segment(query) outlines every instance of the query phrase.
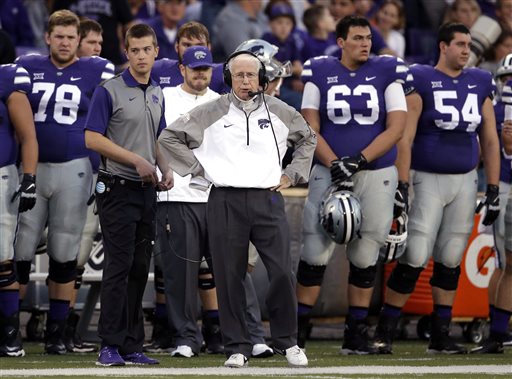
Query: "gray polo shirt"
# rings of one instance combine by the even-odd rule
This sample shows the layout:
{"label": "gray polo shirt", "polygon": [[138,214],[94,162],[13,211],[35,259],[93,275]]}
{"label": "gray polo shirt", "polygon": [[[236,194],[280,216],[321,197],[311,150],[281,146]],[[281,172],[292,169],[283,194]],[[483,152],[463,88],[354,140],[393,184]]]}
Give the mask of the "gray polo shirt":
{"label": "gray polo shirt", "polygon": [[[123,73],[107,80],[97,87],[92,98],[86,122],[85,129],[100,133],[116,144],[145,158],[148,162],[156,164],[156,143],[158,135],[166,126],[164,114],[164,97],[161,89],[155,81],[151,80],[146,89],[133,78],[127,68]],[[135,168],[102,156],[100,168],[108,171],[115,175],[132,180],[142,180]]]}

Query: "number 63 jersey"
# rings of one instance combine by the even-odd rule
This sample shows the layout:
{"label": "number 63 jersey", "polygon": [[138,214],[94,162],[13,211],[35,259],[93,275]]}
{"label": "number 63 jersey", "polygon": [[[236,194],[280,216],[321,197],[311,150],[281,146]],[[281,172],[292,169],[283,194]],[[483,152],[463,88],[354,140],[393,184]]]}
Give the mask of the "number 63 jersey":
{"label": "number 63 jersey", "polygon": [[414,65],[410,67],[413,78],[413,86],[422,99],[422,112],[418,121],[417,129],[412,151],[412,157],[411,168],[421,171],[443,174],[459,174],[466,173],[476,168],[479,160],[479,142],[477,137],[482,121],[482,106],[487,97],[492,98],[495,90],[495,86],[490,72],[475,68],[464,69],[460,75],[456,77],[449,76],[437,70],[433,67],[424,65]]}
{"label": "number 63 jersey", "polygon": [[84,130],[84,125],[92,95],[96,87],[101,81],[110,78],[114,75],[114,65],[109,61],[99,57],[83,57],[66,67],[61,69],[56,67],[51,61],[49,56],[35,55],[26,55],[18,58],[16,63],[27,70],[33,83],[31,92],[28,96],[34,115],[34,119],[39,147],[39,162],[60,163],[89,156],[89,152],[85,145]]}
{"label": "number 63 jersey", "polygon": [[[408,68],[401,59],[390,56],[371,57],[357,69],[353,71],[343,66],[337,58],[323,56],[312,58],[305,63],[302,75],[302,79],[306,85],[302,108],[318,109],[320,118],[320,133],[338,158],[357,155],[386,129],[386,114],[395,109],[388,109],[385,98],[386,91],[391,84],[396,83],[403,85],[406,81],[408,73]],[[370,169],[378,169],[392,166],[396,158],[396,146],[372,162],[366,167]]]}

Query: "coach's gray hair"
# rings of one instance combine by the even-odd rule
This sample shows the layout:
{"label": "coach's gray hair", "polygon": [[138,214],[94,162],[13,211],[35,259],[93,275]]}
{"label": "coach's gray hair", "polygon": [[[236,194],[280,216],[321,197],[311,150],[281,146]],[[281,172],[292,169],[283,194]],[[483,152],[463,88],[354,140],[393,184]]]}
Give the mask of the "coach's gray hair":
{"label": "coach's gray hair", "polygon": [[259,72],[259,70],[262,64],[260,60],[255,56],[250,53],[246,53],[248,54],[241,54],[237,55],[228,61],[228,62],[227,66],[230,72],[232,72],[231,69],[234,62],[240,60],[249,60],[254,62],[256,70],[256,72]]}

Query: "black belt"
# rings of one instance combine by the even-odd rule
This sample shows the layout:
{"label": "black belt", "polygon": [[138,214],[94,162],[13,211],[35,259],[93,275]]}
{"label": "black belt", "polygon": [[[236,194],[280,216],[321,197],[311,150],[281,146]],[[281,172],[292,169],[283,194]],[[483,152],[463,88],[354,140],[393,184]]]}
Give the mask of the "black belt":
{"label": "black belt", "polygon": [[145,189],[155,188],[155,186],[150,182],[131,180],[117,176],[114,175],[114,182],[122,186],[124,186],[133,189],[142,189],[147,190]]}

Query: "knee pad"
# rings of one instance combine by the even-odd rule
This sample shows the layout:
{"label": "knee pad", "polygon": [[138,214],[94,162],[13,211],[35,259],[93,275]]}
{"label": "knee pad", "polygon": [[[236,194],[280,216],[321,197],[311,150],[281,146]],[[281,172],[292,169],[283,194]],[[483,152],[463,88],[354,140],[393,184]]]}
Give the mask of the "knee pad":
{"label": "knee pad", "polygon": [[213,275],[210,269],[208,268],[200,268],[199,271],[198,284],[198,288],[202,290],[207,290],[214,289],[215,287],[215,283]]}
{"label": "knee pad", "polygon": [[79,290],[82,284],[83,276],[83,274],[85,270],[85,268],[81,267],[76,269],[76,275],[74,289]]}
{"label": "knee pad", "polygon": [[298,283],[305,287],[320,286],[322,283],[326,268],[326,265],[311,265],[300,259],[298,267],[297,278]]}
{"label": "knee pad", "polygon": [[434,262],[433,274],[430,280],[430,284],[434,287],[437,287],[447,291],[453,291],[457,289],[459,276],[460,276],[460,265],[454,268],[450,268],[438,262]]}
{"label": "knee pad", "polygon": [[75,280],[77,275],[77,259],[69,261],[62,263],[56,261],[50,257],[49,264],[49,279],[56,283],[67,283],[71,282]]}
{"label": "knee pad", "polygon": [[16,268],[13,261],[9,259],[9,261],[0,264],[0,288],[4,288],[7,287],[16,282],[17,279],[16,274]]}
{"label": "knee pad", "polygon": [[163,272],[160,268],[159,266],[155,266],[154,269],[154,288],[156,293],[163,294],[165,293],[165,287],[164,283]]}
{"label": "knee pad", "polygon": [[377,265],[370,266],[366,268],[361,269],[351,263],[350,264],[349,278],[348,280],[349,284],[353,285],[360,288],[371,288],[375,285],[375,281],[377,269]]}
{"label": "knee pad", "polygon": [[392,272],[387,282],[387,286],[394,291],[403,294],[409,294],[413,292],[417,281],[419,276],[423,270],[423,267],[413,267],[407,264],[398,263]]}
{"label": "knee pad", "polygon": [[16,268],[18,279],[19,284],[26,285],[28,284],[30,277],[31,265],[31,261],[16,261]]}

